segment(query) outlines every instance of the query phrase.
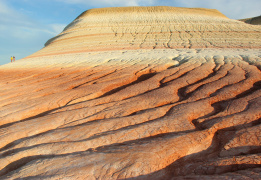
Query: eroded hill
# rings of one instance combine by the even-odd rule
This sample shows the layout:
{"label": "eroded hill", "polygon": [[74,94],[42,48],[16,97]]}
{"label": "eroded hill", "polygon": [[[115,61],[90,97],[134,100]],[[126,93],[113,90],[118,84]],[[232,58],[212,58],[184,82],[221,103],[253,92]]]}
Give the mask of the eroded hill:
{"label": "eroded hill", "polygon": [[257,17],[242,19],[239,20],[249,24],[257,25],[261,25],[261,16],[257,16]]}
{"label": "eroded hill", "polygon": [[261,72],[260,27],[248,25],[242,22],[231,20],[215,10],[162,7],[140,7],[136,8],[122,8],[96,9],[85,12],[73,22],[58,36],[48,41],[45,48],[22,60],[0,67],[0,175],[1,179],[77,179],[219,179],[248,178],[257,179],[261,178],[260,134],[261,110]]}

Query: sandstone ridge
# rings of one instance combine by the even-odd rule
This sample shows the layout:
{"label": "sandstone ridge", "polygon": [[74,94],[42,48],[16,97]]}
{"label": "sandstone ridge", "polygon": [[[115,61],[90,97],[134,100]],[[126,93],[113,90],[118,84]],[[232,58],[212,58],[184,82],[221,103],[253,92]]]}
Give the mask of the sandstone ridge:
{"label": "sandstone ridge", "polygon": [[252,26],[239,21],[229,19],[221,13],[216,10],[197,8],[154,7],[128,7],[126,8],[105,8],[88,10],[81,15],[65,28],[63,32],[46,42],[46,47],[34,54],[29,57],[31,57],[80,52],[86,52],[110,50],[151,49],[160,49],[164,48],[168,49],[185,48],[261,48],[261,42],[259,34],[261,33],[261,27]]}
{"label": "sandstone ridge", "polygon": [[136,7],[121,7],[105,8],[101,8],[91,9],[84,12],[79,16],[75,19],[85,18],[86,16],[99,15],[109,15],[116,14],[118,15],[136,13],[134,14],[151,13],[169,13],[173,15],[178,15],[182,14],[184,15],[188,14],[199,15],[205,15],[209,16],[226,18],[226,16],[221,13],[217,10],[216,9],[196,8],[186,8],[174,7],[166,6],[146,7],[138,7],[134,6]]}
{"label": "sandstone ridge", "polygon": [[[0,179],[154,179],[159,180],[174,179],[261,179],[261,69],[260,28],[227,18],[212,10],[195,9],[201,15],[177,13],[183,8],[162,7],[132,8],[121,8],[97,9],[82,14],[59,35],[48,42],[45,48],[27,58],[0,67]],[[122,11],[130,16],[127,20],[124,16],[116,16],[110,12],[118,10],[121,15]],[[175,48],[176,43],[180,43],[180,48]],[[200,45],[205,48],[192,48]],[[137,11],[136,15],[128,12]],[[189,8],[183,11],[194,11]]]}

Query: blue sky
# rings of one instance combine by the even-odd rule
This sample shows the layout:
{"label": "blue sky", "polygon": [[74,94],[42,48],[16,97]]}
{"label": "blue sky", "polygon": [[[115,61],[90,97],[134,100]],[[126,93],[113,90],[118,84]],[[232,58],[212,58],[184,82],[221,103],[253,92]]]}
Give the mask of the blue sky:
{"label": "blue sky", "polygon": [[234,19],[239,19],[257,16],[261,15],[261,0],[181,0],[0,0],[0,65],[2,65],[10,62],[10,56],[15,56],[17,60],[27,56],[39,50],[44,47],[44,44],[47,40],[61,32],[65,26],[75,19],[79,14],[88,9],[106,7],[131,6],[164,6],[187,7],[197,7],[217,9],[228,17]]}

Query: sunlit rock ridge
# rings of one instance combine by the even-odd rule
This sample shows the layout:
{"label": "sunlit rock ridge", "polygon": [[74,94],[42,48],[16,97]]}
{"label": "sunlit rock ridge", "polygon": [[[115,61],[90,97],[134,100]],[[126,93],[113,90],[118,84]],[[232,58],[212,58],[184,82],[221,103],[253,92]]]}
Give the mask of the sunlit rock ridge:
{"label": "sunlit rock ridge", "polygon": [[157,49],[168,48],[168,49],[179,48],[261,48],[261,42],[257,40],[260,38],[260,27],[250,26],[238,21],[229,19],[218,11],[210,9],[198,9],[167,7],[127,7],[123,8],[112,8],[92,9],[83,13],[75,20],[64,29],[64,31],[57,36],[49,40],[46,44],[47,47],[32,56],[37,56],[51,54],[67,53],[91,51],[118,50],[124,49],[128,50],[133,49]]}
{"label": "sunlit rock ridge", "polygon": [[151,7],[123,7],[115,8],[92,9],[83,13],[71,23],[57,36],[47,41],[43,49],[21,60],[0,67],[0,179],[151,179],[261,179],[261,173],[261,40],[261,26],[247,24],[243,22],[229,19],[217,10],[197,8]]}

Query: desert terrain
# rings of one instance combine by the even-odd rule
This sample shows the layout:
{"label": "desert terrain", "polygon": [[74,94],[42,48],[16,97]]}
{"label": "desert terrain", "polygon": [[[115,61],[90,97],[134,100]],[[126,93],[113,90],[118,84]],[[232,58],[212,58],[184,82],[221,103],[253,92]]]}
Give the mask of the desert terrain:
{"label": "desert terrain", "polygon": [[47,41],[43,49],[21,60],[0,67],[0,179],[159,179],[261,179],[261,26],[248,24],[228,18],[217,10],[198,8],[153,7],[123,7],[121,8],[110,8],[92,9],[84,12],[71,23],[57,36]]}
{"label": "desert terrain", "polygon": [[261,25],[261,16],[257,16],[257,17],[242,19],[239,20],[249,24],[257,25]]}

